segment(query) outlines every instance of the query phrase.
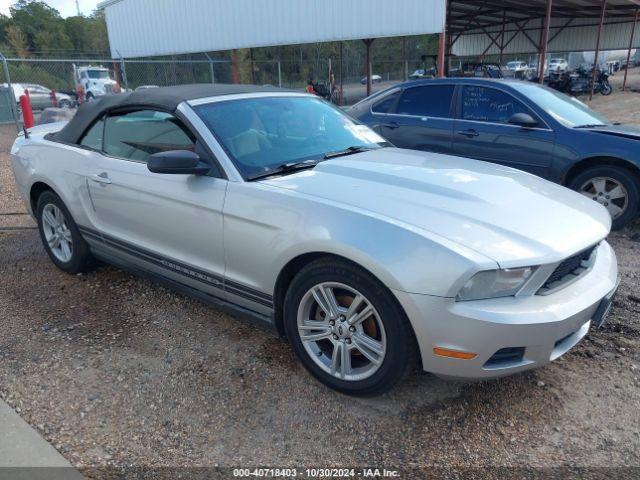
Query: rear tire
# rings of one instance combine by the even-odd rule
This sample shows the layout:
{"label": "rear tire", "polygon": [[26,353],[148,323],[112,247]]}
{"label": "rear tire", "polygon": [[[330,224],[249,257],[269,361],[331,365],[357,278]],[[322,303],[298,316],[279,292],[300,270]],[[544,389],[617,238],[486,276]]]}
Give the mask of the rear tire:
{"label": "rear tire", "polygon": [[65,272],[74,274],[90,270],[95,265],[95,261],[86,242],[82,237],[75,222],[63,201],[53,192],[49,190],[41,194],[37,202],[37,217],[38,227],[45,250],[55,265]]}
{"label": "rear tire", "polygon": [[[625,168],[613,165],[601,165],[588,168],[568,182],[568,187],[602,204],[612,213],[612,228],[616,230],[621,229],[637,217],[640,206],[640,187],[638,179],[634,174]],[[611,209],[613,205],[624,210],[615,217]],[[624,197],[618,197],[620,193],[624,193]],[[616,190],[616,183],[620,188]]]}
{"label": "rear tire", "polygon": [[[308,371],[320,381],[331,388],[347,394],[359,396],[372,396],[384,393],[401,381],[416,366],[417,346],[413,331],[404,312],[388,289],[368,272],[349,262],[327,258],[315,261],[303,268],[293,280],[286,294],[284,305],[284,325],[286,334],[297,356]],[[327,291],[330,296],[322,297]],[[331,297],[337,302],[332,305]]]}

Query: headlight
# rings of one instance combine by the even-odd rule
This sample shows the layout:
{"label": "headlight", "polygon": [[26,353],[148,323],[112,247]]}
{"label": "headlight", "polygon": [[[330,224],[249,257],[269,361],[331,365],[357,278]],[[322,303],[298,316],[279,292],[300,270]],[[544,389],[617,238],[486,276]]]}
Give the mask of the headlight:
{"label": "headlight", "polygon": [[512,296],[516,294],[524,285],[534,271],[533,267],[506,269],[483,271],[476,274],[470,279],[460,291],[456,297],[456,301],[463,301]]}

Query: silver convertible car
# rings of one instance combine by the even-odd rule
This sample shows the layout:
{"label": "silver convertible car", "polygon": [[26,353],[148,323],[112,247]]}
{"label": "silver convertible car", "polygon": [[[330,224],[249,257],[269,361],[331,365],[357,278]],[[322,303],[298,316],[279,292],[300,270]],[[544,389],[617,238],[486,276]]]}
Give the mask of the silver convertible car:
{"label": "silver convertible car", "polygon": [[605,319],[617,286],[616,257],[606,240],[612,222],[606,208],[574,192],[521,171],[470,159],[394,148],[369,129],[317,97],[270,88],[198,85],[152,89],[104,98],[82,106],[70,123],[36,127],[17,139],[11,153],[16,181],[27,205],[37,222],[45,249],[57,267],[72,274],[91,268],[97,259],[147,277],[221,308],[268,322],[289,341],[306,369],[328,386],[349,394],[375,395],[391,388],[419,361],[424,370],[446,377],[487,378],[523,371],[558,359]]}

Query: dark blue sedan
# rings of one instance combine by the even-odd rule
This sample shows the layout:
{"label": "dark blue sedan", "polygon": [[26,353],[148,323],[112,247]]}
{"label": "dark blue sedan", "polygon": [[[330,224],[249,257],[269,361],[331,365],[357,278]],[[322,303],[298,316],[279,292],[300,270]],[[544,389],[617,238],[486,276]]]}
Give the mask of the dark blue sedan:
{"label": "dark blue sedan", "polygon": [[637,217],[640,207],[640,128],[614,124],[576,99],[537,84],[512,80],[497,80],[465,78],[412,81],[397,85],[365,99],[347,110],[351,115],[370,126],[398,147],[464,156],[502,164],[530,172],[578,191],[605,206],[613,216],[613,228],[620,228]]}

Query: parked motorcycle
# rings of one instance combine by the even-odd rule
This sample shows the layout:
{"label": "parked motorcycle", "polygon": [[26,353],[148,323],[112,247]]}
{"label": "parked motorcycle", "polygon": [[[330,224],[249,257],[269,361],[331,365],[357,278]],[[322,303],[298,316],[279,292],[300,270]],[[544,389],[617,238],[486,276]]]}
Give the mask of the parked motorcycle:
{"label": "parked motorcycle", "polygon": [[[593,75],[592,70],[580,67],[572,73],[554,73],[550,74],[548,84],[550,87],[562,92],[576,96],[590,93],[593,82]],[[605,70],[598,68],[596,73],[596,77],[593,92],[598,92],[605,96],[611,94],[613,89],[609,81],[609,73]]]}
{"label": "parked motorcycle", "polygon": [[564,93],[570,94],[571,90],[572,78],[570,73],[566,72],[555,72],[549,74],[549,78],[547,84],[549,87]]}

